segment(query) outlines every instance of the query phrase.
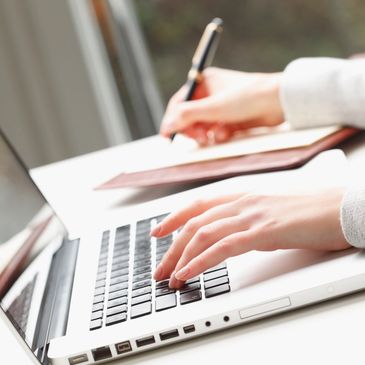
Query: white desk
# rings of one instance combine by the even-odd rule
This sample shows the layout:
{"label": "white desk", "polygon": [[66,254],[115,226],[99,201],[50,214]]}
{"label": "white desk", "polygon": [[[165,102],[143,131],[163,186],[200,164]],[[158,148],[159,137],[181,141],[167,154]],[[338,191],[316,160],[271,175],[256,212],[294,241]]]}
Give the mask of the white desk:
{"label": "white desk", "polygon": [[[194,364],[203,361],[209,364],[220,364],[227,362],[234,364],[342,364],[364,364],[365,354],[363,350],[363,334],[365,330],[365,292],[350,296],[257,322],[186,342],[137,355],[116,363],[125,364],[157,364],[162,365]],[[130,155],[139,151],[147,151],[154,138],[88,155],[37,170],[35,176],[45,194],[57,207],[62,216],[69,215],[70,225],[73,218],[80,214],[88,215],[89,219],[97,219],[100,214],[107,215],[112,211],[118,210],[121,214],[125,214],[125,207],[130,212],[135,204],[141,204],[145,201],[184,189],[188,186],[165,189],[127,189],[108,191],[96,194],[92,191],[92,187],[119,172],[118,159],[124,159],[124,164]],[[362,134],[341,146],[349,158],[354,178],[365,183],[363,168],[365,164],[365,134]],[[71,211],[66,209],[71,205],[79,207]],[[48,184],[41,185],[46,179]]]}

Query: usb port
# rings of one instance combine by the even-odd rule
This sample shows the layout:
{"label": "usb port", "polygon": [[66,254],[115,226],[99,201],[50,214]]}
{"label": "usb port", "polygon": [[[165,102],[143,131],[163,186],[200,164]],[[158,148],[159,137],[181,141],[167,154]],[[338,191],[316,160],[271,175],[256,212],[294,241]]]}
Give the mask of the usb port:
{"label": "usb port", "polygon": [[125,341],[120,343],[119,343],[115,345],[117,353],[120,354],[132,351],[132,349],[131,345],[129,341]]}
{"label": "usb port", "polygon": [[94,358],[95,361],[107,359],[112,357],[111,351],[108,345],[103,347],[100,347],[92,350],[92,354]]}
{"label": "usb port", "polygon": [[180,336],[179,335],[179,333],[177,329],[173,329],[175,330],[166,331],[159,334],[161,340],[167,340],[172,338]]}
{"label": "usb port", "polygon": [[88,358],[86,354],[83,354],[79,355],[69,358],[69,364],[71,365],[75,365],[83,363],[88,361]]}
{"label": "usb port", "polygon": [[137,347],[140,347],[155,343],[155,339],[154,336],[148,336],[150,337],[140,338],[142,339],[137,339],[136,342]]}
{"label": "usb port", "polygon": [[184,327],[183,328],[185,334],[191,333],[195,331],[195,326],[193,325],[189,325]]}

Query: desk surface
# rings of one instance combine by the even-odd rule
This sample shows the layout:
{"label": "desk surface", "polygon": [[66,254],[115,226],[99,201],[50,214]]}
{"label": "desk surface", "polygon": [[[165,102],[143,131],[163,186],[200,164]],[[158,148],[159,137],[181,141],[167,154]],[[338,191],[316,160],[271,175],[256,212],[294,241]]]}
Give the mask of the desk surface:
{"label": "desk surface", "polygon": [[[346,297],[238,327],[200,338],[131,357],[114,364],[175,364],[194,364],[198,361],[204,361],[210,364],[220,364],[227,360],[231,363],[264,364],[274,363],[289,364],[327,363],[334,364],[363,364],[363,332],[365,328],[365,293],[359,293]],[[91,188],[85,194],[85,185],[93,186],[118,172],[116,164],[105,165],[104,161],[116,161],[128,151],[148,150],[149,138],[134,143],[102,151],[36,170],[34,175],[45,194],[52,203],[56,200],[60,186],[67,192],[67,201],[76,204],[86,204],[83,210],[109,210],[123,206],[130,207],[167,194],[183,190],[191,186],[180,186],[167,189],[127,189],[105,192],[90,200]],[[353,179],[365,182],[363,167],[365,163],[365,132],[340,145],[349,159]],[[45,171],[49,177],[51,169],[62,169],[65,180],[56,182],[51,187],[42,185],[42,176]],[[67,203],[54,202],[60,206],[60,210],[67,210]],[[82,165],[83,177],[73,178]],[[68,181],[72,178],[72,184]]]}

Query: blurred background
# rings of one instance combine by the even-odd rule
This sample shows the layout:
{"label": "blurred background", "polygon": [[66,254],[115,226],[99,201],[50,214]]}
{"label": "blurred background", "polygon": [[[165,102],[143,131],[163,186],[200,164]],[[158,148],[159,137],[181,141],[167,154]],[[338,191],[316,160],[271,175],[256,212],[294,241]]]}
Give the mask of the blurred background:
{"label": "blurred background", "polygon": [[217,66],[248,71],[281,71],[294,58],[309,56],[345,57],[365,51],[365,2],[358,0],[290,0],[229,0],[66,0],[60,1],[38,0],[0,0],[0,125],[14,143],[29,167],[42,165],[155,134],[158,130],[165,106],[170,96],[184,83],[194,50],[207,23],[216,15],[224,20],[224,30],[214,63]]}

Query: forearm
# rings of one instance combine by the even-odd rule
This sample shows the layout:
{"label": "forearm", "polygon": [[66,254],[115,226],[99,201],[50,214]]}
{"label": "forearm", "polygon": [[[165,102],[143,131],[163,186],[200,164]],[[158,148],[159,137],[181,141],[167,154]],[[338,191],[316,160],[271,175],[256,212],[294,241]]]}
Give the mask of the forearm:
{"label": "forearm", "polygon": [[280,96],[285,118],[294,128],[301,128],[336,124],[349,125],[365,129],[365,60],[361,59],[353,60],[346,60],[330,58],[302,58],[289,63],[282,76],[280,91]]}

